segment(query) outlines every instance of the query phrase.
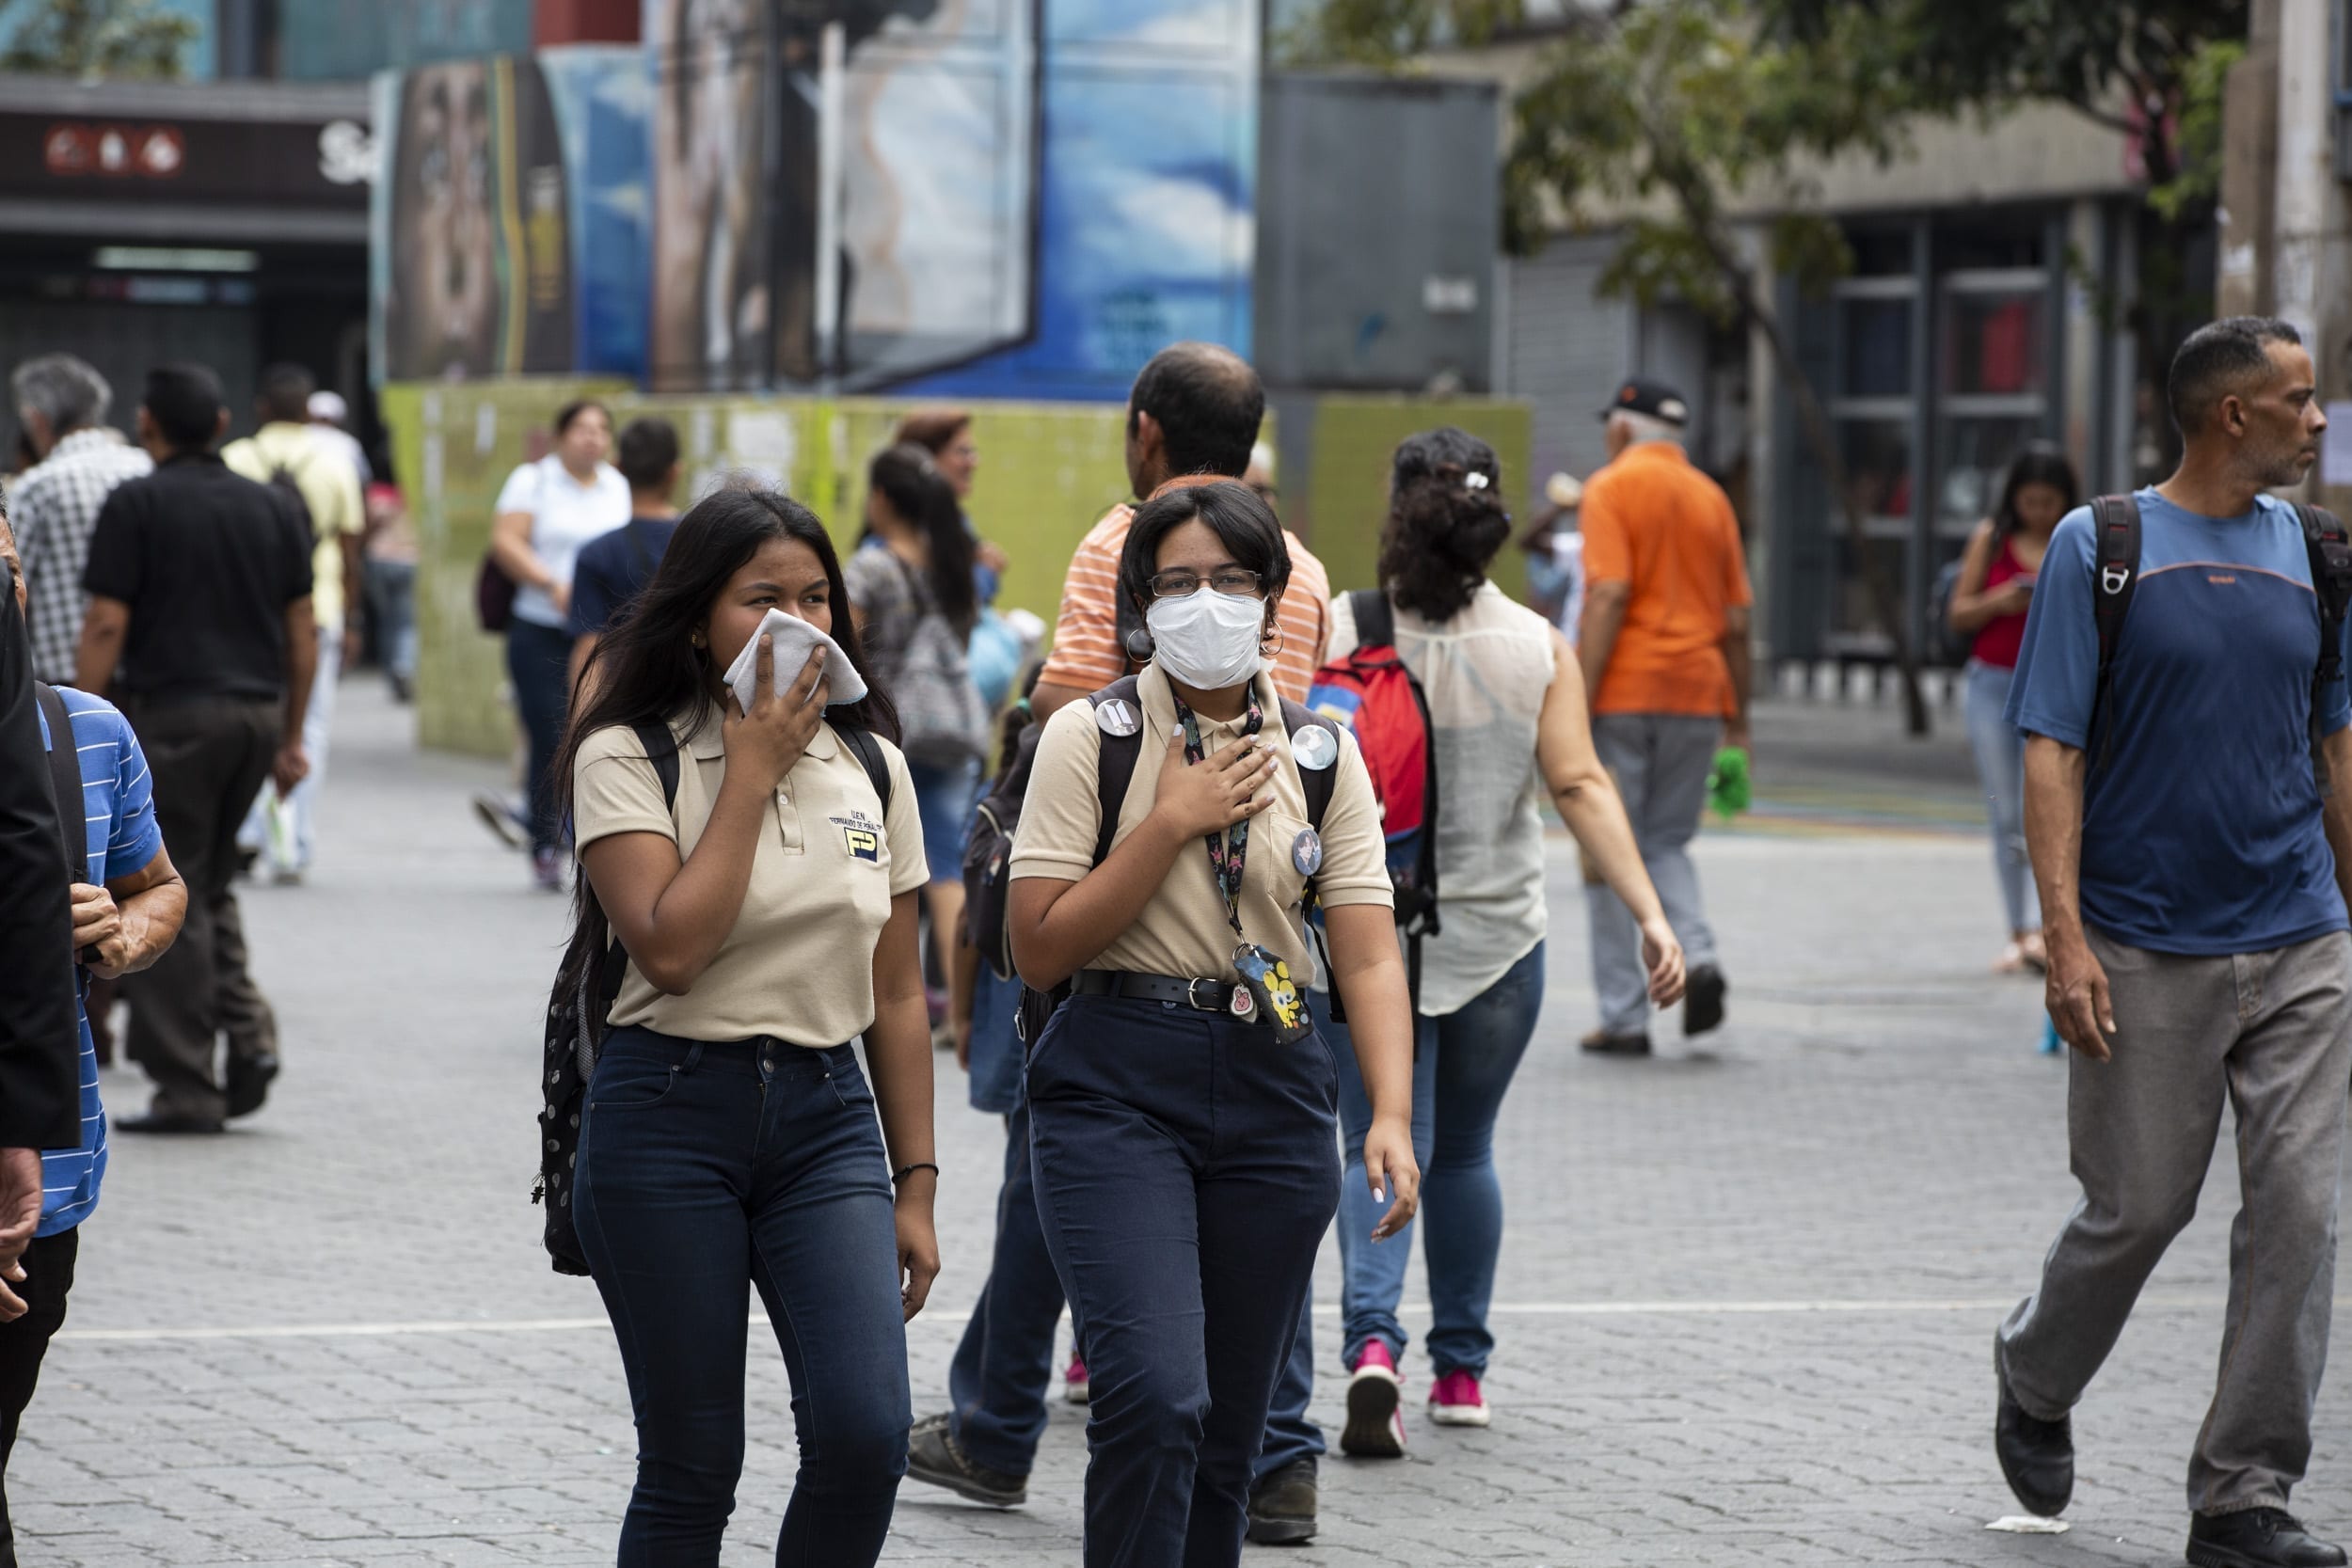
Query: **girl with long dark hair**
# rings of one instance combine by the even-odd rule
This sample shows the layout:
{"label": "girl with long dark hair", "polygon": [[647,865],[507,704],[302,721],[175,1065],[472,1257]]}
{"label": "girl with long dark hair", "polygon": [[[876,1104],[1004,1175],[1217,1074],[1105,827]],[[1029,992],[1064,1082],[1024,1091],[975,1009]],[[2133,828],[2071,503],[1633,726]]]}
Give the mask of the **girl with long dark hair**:
{"label": "girl with long dark hair", "polygon": [[[1093,1568],[1236,1564],[1244,1540],[1252,1468],[1339,1185],[1332,1053],[1293,990],[1314,974],[1302,920],[1311,879],[1325,909],[1331,960],[1374,1111],[1360,1158],[1375,1201],[1393,1203],[1366,1234],[1385,1238],[1412,1218],[1418,1180],[1409,1132],[1410,1023],[1377,803],[1353,739],[1284,705],[1267,671],[1291,558],[1272,511],[1244,484],[1221,480],[1171,488],[1137,511],[1124,544],[1118,590],[1140,612],[1152,650],[1141,674],[1055,713],[1039,742],[1011,863],[1008,929],[1021,974],[1039,990],[1069,989],[1031,1045],[1025,1078],[1038,1216],[1084,1339],[1091,1389],[1084,1560]],[[1132,765],[1111,822],[1104,834],[1106,755]],[[1309,773],[1330,786],[1319,832],[1311,822]]]}
{"label": "girl with long dark hair", "polygon": [[[1548,920],[1541,805],[1549,796],[1597,874],[1635,916],[1653,1003],[1671,1006],[1684,987],[1684,956],[1644,863],[1620,798],[1593,747],[1580,662],[1556,627],[1503,594],[1486,575],[1510,532],[1497,456],[1485,441],[1446,426],[1409,437],[1397,449],[1378,563],[1397,652],[1427,696],[1438,782],[1435,844],[1440,927],[1422,939],[1413,1093],[1416,1152],[1424,1171],[1422,1237],[1433,1312],[1428,1417],[1441,1426],[1486,1426],[1491,1416],[1481,1386],[1495,1342],[1486,1322],[1503,1227],[1502,1194],[1493,1157],[1493,1127],[1543,1003]],[[1410,1242],[1374,1249],[1365,1243],[1372,1212],[1356,1182],[1343,1180],[1340,1232],[1344,1273],[1343,1359],[1351,1372],[1342,1451],[1357,1457],[1402,1457],[1401,1367],[1406,1337],[1398,1318]],[[1375,1104],[1340,1050],[1342,1119],[1351,1149],[1374,1120]],[[1327,661],[1343,662],[1365,639],[1352,595],[1336,599]]]}
{"label": "girl with long dark hair", "polygon": [[1973,640],[1965,675],[1965,711],[1971,744],[1987,798],[1996,869],[2010,936],[1994,967],[2004,973],[2046,967],[2038,898],[2026,852],[2023,823],[2023,737],[2004,715],[2018,663],[2035,582],[2054,529],[2079,500],[2079,485],[2070,459],[2055,445],[2036,442],[2020,452],[2008,472],[1997,507],[1970,535],[1947,611],[1951,629]]}
{"label": "girl with long dark hair", "polygon": [[961,867],[968,815],[977,797],[980,764],[992,733],[988,711],[969,673],[968,641],[979,610],[973,577],[973,544],[957,506],[955,491],[928,452],[918,446],[900,445],[884,450],[872,460],[866,516],[872,538],[846,563],[845,585],[862,641],[898,707],[932,879],[924,896],[941,952],[961,926],[963,899]]}
{"label": "girl with long dark hair", "polygon": [[[904,1329],[936,1276],[931,1062],[915,939],[915,892],[927,876],[912,792],[886,696],[832,708],[822,646],[801,667],[777,672],[771,637],[759,636],[754,704],[739,707],[723,677],[773,608],[828,633],[870,683],[828,534],[807,509],[776,494],[730,489],[691,510],[636,605],[594,651],[560,771],[583,870],[578,918],[593,942],[606,919],[630,958],[585,1100],[574,1204],[581,1244],[616,1330],[639,1431],[639,1475],[620,1536],[622,1568],[715,1566],[742,1460],[746,1279],[763,1298],[793,1387],[802,1464],[777,1546],[778,1564],[870,1565],[882,1550],[904,1464],[910,1414]],[[675,801],[635,726],[665,726],[676,750]],[[863,1035],[871,1086],[850,1042]],[[886,801],[868,768],[885,768]]]}

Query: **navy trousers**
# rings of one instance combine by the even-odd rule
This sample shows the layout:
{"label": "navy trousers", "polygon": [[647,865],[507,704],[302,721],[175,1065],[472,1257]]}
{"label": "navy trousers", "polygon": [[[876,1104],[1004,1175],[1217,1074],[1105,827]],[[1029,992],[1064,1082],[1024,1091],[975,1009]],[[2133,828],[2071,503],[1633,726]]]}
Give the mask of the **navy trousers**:
{"label": "navy trousers", "polygon": [[1084,1560],[1089,1568],[1234,1568],[1247,1529],[1248,1494],[1278,1382],[1294,1352],[1317,1246],[1337,1208],[1336,1067],[1321,1034],[1283,1047],[1268,1029],[1174,1005],[1083,996],[1061,1006],[1030,1053],[1026,1075],[1037,1208],[1057,1273],[1083,1327],[1091,1385]]}

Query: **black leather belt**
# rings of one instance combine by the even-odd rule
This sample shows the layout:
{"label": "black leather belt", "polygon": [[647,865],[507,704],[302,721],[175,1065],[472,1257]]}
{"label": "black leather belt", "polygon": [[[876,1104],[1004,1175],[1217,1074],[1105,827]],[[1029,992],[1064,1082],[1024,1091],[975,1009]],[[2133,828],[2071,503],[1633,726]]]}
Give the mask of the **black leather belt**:
{"label": "black leather belt", "polygon": [[1204,978],[1188,978],[1128,972],[1092,969],[1078,971],[1071,979],[1073,995],[1102,996],[1183,1005],[1200,1011],[1222,1014],[1238,1022],[1257,1022],[1254,1012],[1236,1016],[1232,1008],[1236,992],[1247,998],[1247,990],[1236,983]]}

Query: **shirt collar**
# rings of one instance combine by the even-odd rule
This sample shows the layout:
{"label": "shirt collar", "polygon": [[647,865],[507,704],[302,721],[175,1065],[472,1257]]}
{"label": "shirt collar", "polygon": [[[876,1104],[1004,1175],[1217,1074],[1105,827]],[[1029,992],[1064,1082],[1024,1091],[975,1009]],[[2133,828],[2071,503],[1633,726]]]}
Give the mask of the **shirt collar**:
{"label": "shirt collar", "polygon": [[1691,462],[1688,453],[1680,443],[1671,440],[1661,439],[1639,443],[1628,448],[1614,462],[1618,464],[1628,464],[1639,458],[1645,461],[1653,460],[1686,466]]}
{"label": "shirt collar", "polygon": [[110,429],[85,427],[73,431],[59,438],[54,445],[44,463],[91,452],[111,451],[119,448],[125,451],[134,450]]}
{"label": "shirt collar", "polygon": [[[723,722],[721,710],[715,705],[706,705],[697,717],[672,721],[671,728],[682,748],[698,762],[723,758],[725,752]],[[833,760],[838,753],[839,744],[830,722],[820,725],[808,743],[803,753],[821,762]]]}

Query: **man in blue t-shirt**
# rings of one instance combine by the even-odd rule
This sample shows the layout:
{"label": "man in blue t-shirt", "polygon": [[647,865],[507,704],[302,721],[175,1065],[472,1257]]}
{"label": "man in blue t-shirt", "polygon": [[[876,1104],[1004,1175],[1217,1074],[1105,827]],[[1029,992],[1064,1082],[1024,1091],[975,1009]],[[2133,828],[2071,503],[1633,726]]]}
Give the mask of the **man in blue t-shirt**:
{"label": "man in blue t-shirt", "polygon": [[[185,911],[186,890],[166,852],[153,811],[148,766],[127,720],[105,701],[72,689],[56,689],[71,735],[56,734],[45,703],[40,706],[43,748],[72,747],[82,788],[78,810],[69,803],[66,814],[80,821],[88,879],[70,886],[73,948],[90,974],[107,979],[148,967],[176,939]],[[43,1149],[41,1216],[22,1259],[24,1279],[13,1287],[27,1309],[0,1325],[0,1563],[16,1561],[5,1490],[6,1466],[49,1343],[63,1323],[78,1249],[78,1227],[95,1209],[107,1161],[106,1130],[91,1029],[76,973],[80,1138],[75,1147]],[[13,572],[16,557],[5,514],[0,514],[0,558]],[[17,575],[14,588],[21,604],[24,584]]]}
{"label": "man in blue t-shirt", "polygon": [[640,417],[623,428],[616,444],[616,467],[631,488],[631,515],[628,523],[583,545],[577,557],[567,626],[575,641],[569,661],[570,685],[576,691],[582,670],[598,641],[651,578],[677,526],[673,498],[679,479],[680,447],[674,425],[660,418]]}
{"label": "man in blue t-shirt", "polygon": [[[2197,1207],[2227,1101],[2235,1109],[2241,1186],[2218,1386],[2188,1466],[2189,1562],[2223,1568],[2319,1568],[2347,1561],[2287,1514],[2288,1495],[2304,1472],[2332,1312],[2337,1193],[2352,1060],[2352,946],[2345,897],[2352,863],[2352,705],[2341,678],[2316,689],[2323,622],[2300,520],[2264,490],[2298,483],[2312,467],[2324,427],[2311,358],[2286,323],[2240,317],[2204,326],[2184,343],[2169,371],[2169,399],[2186,448],[2177,473],[2136,497],[2142,525],[2137,583],[2098,702],[2097,541],[2089,508],[2062,520],[2041,568],[2008,714],[2026,734],[2026,828],[2049,943],[2048,1008],[2072,1054],[2069,1104],[2071,1157],[2083,1195],[2045,1259],[2039,1287],[1999,1327],[1996,1451],[2013,1492],[2035,1513],[2057,1515],[2072,1495],[2074,1457],[2069,1413],[2115,1344],[2145,1279]],[[2334,791],[2315,784],[2311,748],[2316,732]]]}

